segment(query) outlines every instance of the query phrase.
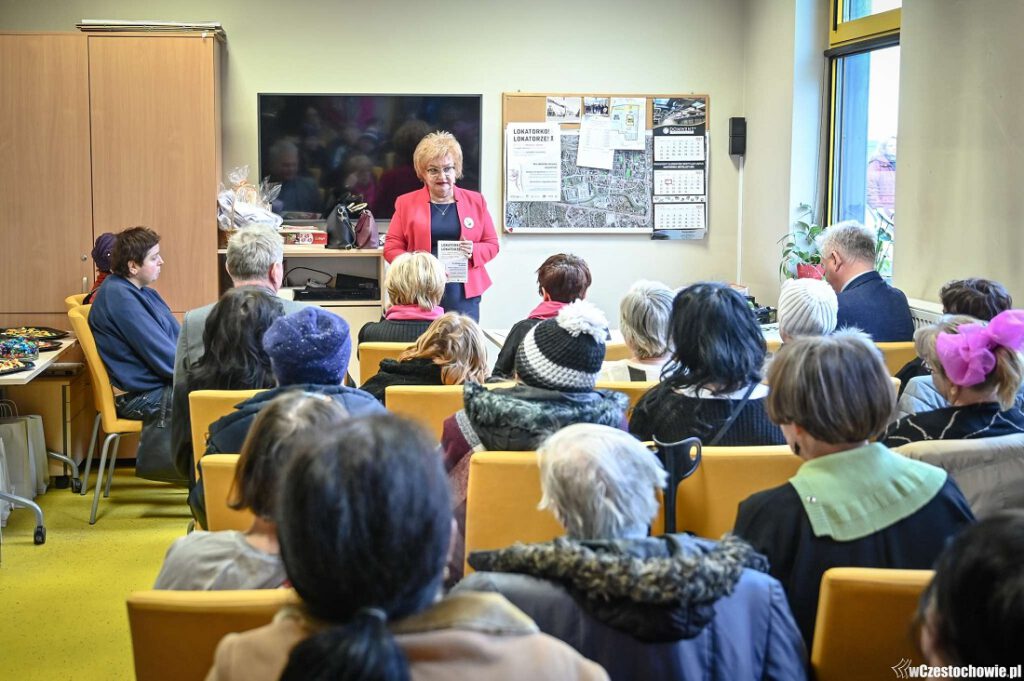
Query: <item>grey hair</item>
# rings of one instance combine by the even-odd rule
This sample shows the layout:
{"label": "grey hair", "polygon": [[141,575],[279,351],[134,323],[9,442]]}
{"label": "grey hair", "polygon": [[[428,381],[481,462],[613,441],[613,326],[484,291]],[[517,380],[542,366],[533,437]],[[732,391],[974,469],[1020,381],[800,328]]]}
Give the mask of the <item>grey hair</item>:
{"label": "grey hair", "polygon": [[538,509],[550,509],[572,539],[587,540],[624,538],[638,531],[644,532],[660,507],[655,490],[665,487],[667,475],[655,455],[628,433],[608,426],[582,423],[568,426],[548,437],[538,449],[542,494]]}
{"label": "grey hair", "polygon": [[845,258],[868,263],[873,265],[876,257],[876,234],[870,229],[854,219],[838,223],[827,228],[821,238],[819,250],[823,258],[828,257],[833,251],[837,251]]}
{"label": "grey hair", "polygon": [[675,293],[662,282],[642,280],[634,283],[620,303],[620,325],[625,342],[639,360],[660,357],[670,350],[669,323]]}
{"label": "grey hair", "polygon": [[266,280],[272,266],[283,261],[283,241],[281,236],[274,228],[264,225],[254,225],[242,228],[233,233],[229,240],[226,251],[225,266],[230,277],[236,281],[255,280]]}

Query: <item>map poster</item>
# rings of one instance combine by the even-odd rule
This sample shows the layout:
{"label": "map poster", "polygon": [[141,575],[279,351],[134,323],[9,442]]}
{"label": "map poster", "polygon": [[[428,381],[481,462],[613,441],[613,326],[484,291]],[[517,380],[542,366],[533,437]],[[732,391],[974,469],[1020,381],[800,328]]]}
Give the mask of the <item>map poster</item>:
{"label": "map poster", "polygon": [[506,161],[505,165],[507,200],[528,202],[539,201],[558,201],[561,196],[561,133],[559,123],[509,123],[506,130]]}
{"label": "map poster", "polygon": [[654,99],[653,120],[652,201],[654,206],[652,239],[703,239],[707,234],[708,164],[708,140],[706,120],[706,100],[702,98],[673,98],[669,99]]}

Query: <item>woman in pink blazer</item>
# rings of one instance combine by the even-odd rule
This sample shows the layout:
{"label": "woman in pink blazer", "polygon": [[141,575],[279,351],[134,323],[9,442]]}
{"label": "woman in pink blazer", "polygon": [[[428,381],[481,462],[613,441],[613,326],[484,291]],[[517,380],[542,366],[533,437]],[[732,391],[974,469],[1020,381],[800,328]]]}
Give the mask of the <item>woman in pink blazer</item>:
{"label": "woman in pink blazer", "polygon": [[479,306],[481,294],[492,284],[484,265],[498,254],[499,246],[497,236],[483,196],[479,193],[455,187],[455,180],[462,177],[463,156],[461,147],[453,135],[444,131],[427,134],[414,151],[413,164],[417,175],[424,184],[424,188],[399,196],[395,203],[395,209],[385,241],[384,256],[389,263],[403,253],[413,251],[428,251],[437,256],[437,241],[460,241],[462,250],[468,261],[468,279],[466,283],[447,283],[440,305],[446,311],[460,312],[479,322]]}

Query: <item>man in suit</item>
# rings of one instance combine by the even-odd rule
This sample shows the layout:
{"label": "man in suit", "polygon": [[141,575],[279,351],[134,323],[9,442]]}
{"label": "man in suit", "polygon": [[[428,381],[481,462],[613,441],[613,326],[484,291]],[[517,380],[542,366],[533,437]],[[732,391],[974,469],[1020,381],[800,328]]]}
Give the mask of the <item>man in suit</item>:
{"label": "man in suit", "polygon": [[875,342],[913,341],[914,327],[907,299],[904,293],[886,283],[875,269],[876,246],[874,232],[856,221],[845,221],[827,228],[820,248],[826,279],[835,291],[838,299],[837,328],[856,327],[870,335]]}

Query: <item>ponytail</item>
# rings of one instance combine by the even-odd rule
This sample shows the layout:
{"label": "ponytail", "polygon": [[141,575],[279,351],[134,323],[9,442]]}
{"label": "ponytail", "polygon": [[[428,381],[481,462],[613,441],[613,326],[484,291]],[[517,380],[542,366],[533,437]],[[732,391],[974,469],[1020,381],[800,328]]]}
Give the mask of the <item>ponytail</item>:
{"label": "ponytail", "polygon": [[281,681],[409,681],[408,663],[388,628],[383,611],[370,608],[362,608],[345,624],[330,626],[299,643],[291,652],[287,665],[280,677]]}

